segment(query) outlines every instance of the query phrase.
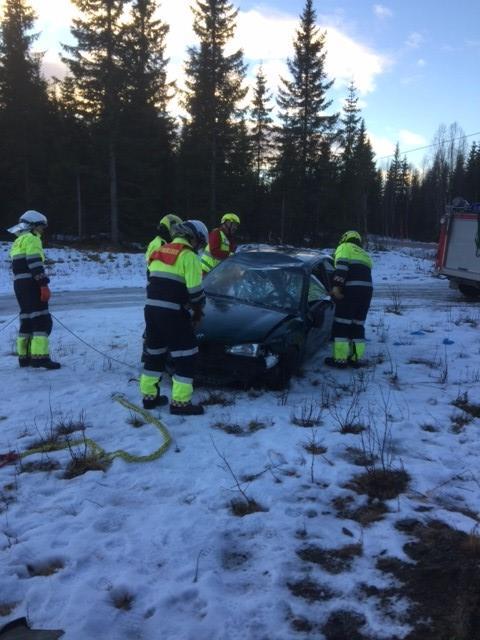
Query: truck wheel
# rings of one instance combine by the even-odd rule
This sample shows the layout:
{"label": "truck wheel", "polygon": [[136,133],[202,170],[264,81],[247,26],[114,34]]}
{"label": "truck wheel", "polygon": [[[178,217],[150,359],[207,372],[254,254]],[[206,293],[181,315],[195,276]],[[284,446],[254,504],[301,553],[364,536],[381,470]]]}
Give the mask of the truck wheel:
{"label": "truck wheel", "polygon": [[476,298],[480,297],[480,288],[478,288],[474,286],[462,284],[459,284],[458,287],[461,293],[468,298]]}

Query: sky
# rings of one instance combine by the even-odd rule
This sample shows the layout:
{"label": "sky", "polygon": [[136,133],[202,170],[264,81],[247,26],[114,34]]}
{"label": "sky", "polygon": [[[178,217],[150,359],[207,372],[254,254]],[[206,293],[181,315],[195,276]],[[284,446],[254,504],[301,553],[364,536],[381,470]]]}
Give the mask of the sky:
{"label": "sky", "polygon": [[[55,326],[51,338],[52,356],[64,365],[58,372],[19,368],[12,352],[16,331],[14,312],[5,312],[15,300],[0,277],[0,425],[0,455],[12,450],[24,456],[20,462],[0,466],[0,626],[24,615],[35,629],[62,629],[69,640],[159,640],[256,640],[319,637],[329,617],[338,610],[356,613],[361,624],[359,637],[389,640],[403,638],[411,631],[406,598],[395,592],[400,584],[377,566],[380,558],[412,563],[412,523],[440,522],[474,541],[478,535],[480,503],[478,420],[453,404],[464,393],[471,403],[480,399],[478,311],[432,274],[432,252],[423,248],[372,250],[375,294],[366,325],[368,355],[373,365],[363,370],[326,370],[322,363],[330,348],[326,344],[304,366],[287,393],[196,388],[194,398],[208,400],[205,416],[186,418],[170,415],[163,409],[153,413],[167,428],[173,442],[161,457],[148,462],[129,463],[117,457],[109,468],[66,479],[63,475],[72,455],[68,450],[27,455],[35,443],[45,441],[59,426],[85,426],[85,435],[108,452],[120,449],[143,457],[157,450],[165,439],[153,424],[132,421],[136,415],[111,397],[116,393],[135,403],[139,400],[136,380],[143,322],[142,293],[138,291],[138,304],[129,304],[130,288],[144,286],[144,262],[141,254],[90,254],[46,246]],[[376,455],[385,432],[386,468],[406,471],[410,478],[408,489],[384,503],[386,510],[372,518],[372,502],[352,488],[356,476],[364,471],[359,459],[364,450]],[[61,308],[62,291],[76,292],[87,283],[93,288],[115,287],[125,292],[124,305],[110,307],[108,290],[97,302]],[[265,510],[241,517],[233,515],[230,502],[241,499],[235,479],[246,495]],[[0,270],[7,269],[9,243],[0,243]],[[353,422],[365,426],[364,436],[341,428]],[[386,284],[398,291],[396,314]],[[73,454],[81,457],[83,446],[72,445]],[[170,383],[167,377],[161,391],[170,395]],[[299,426],[308,414],[314,426]],[[429,291],[429,306],[421,294]]]}
{"label": "sky", "polygon": [[[463,130],[469,143],[480,138],[480,87],[477,79],[480,62],[480,3],[476,0],[458,0],[454,2],[439,2],[435,0],[396,0],[380,3],[357,0],[319,0],[314,3],[320,28],[327,30],[327,73],[336,80],[330,96],[334,99],[333,109],[340,110],[350,81],[355,81],[359,94],[359,101],[377,158],[381,159],[391,154],[397,141],[404,152],[431,144],[440,125],[449,126],[456,122]],[[276,94],[279,74],[286,74],[285,60],[292,55],[292,43],[299,16],[303,8],[303,0],[241,0],[232,4],[239,8],[238,25],[234,45],[243,47],[251,81],[259,65],[263,64],[272,92]],[[60,73],[58,56],[59,42],[69,42],[69,25],[75,10],[69,0],[30,0],[39,17],[38,30],[42,33],[37,46],[45,52],[45,67],[48,72]],[[195,43],[188,0],[162,0],[159,14],[171,27],[167,52],[171,60],[169,75],[181,88],[186,47]],[[407,158],[419,167],[428,150],[408,154]]]}

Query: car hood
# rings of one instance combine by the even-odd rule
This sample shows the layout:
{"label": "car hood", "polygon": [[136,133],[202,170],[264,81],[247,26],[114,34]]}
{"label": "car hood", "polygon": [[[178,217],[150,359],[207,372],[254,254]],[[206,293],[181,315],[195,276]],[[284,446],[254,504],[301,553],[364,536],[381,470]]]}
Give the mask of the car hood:
{"label": "car hood", "polygon": [[297,314],[241,303],[231,299],[207,297],[207,301],[204,309],[205,315],[195,331],[200,342],[221,342],[226,344],[259,343],[265,340],[269,333],[287,318]]}

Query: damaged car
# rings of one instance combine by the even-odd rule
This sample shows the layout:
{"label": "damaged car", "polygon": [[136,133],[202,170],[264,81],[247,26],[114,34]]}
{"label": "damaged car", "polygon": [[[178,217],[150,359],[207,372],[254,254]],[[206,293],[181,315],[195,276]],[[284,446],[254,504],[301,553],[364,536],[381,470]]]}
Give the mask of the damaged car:
{"label": "damaged car", "polygon": [[283,389],[304,359],[315,353],[330,337],[334,306],[329,295],[333,265],[332,258],[319,250],[273,248],[242,250],[219,264],[204,280],[204,287],[207,298],[204,317],[196,330],[199,346],[199,382],[222,384],[264,385],[272,389]]}

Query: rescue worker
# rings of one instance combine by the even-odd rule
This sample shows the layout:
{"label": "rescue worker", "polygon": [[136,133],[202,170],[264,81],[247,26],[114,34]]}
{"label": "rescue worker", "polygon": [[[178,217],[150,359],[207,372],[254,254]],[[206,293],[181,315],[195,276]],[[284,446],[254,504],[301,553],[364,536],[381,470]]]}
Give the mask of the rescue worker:
{"label": "rescue worker", "polygon": [[44,267],[45,257],[41,237],[48,224],[46,216],[34,210],[29,210],[20,216],[18,224],[7,230],[17,236],[10,251],[14,282],[14,290],[20,309],[20,327],[16,344],[20,367],[30,366],[35,368],[56,369],[60,368],[60,363],[52,361],[49,354],[49,338],[52,328],[52,320],[48,308],[48,304],[51,294],[49,287],[49,279],[46,275]]}
{"label": "rescue worker", "polygon": [[145,256],[148,267],[150,255],[156,250],[166,243],[171,242],[172,238],[171,233],[175,224],[180,224],[183,220],[175,214],[166,214],[159,222],[157,226],[157,235],[148,245]]}
{"label": "rescue worker", "polygon": [[234,237],[237,229],[240,224],[240,220],[239,216],[233,213],[227,213],[222,216],[220,226],[212,230],[209,235],[207,245],[201,259],[203,275],[207,274],[216,266],[235,252],[236,248]]}
{"label": "rescue worker", "polygon": [[325,365],[340,368],[344,368],[350,365],[356,368],[364,365],[365,343],[365,322],[373,293],[371,272],[372,266],[372,261],[369,255],[362,247],[362,238],[357,231],[350,230],[344,233],[335,252],[332,297],[336,304],[332,331],[333,345],[333,357],[325,358]]}
{"label": "rescue worker", "polygon": [[[172,234],[174,231],[174,226],[181,223],[182,219],[178,216],[174,214],[167,214],[160,220],[157,226],[157,235],[149,244],[146,251],[145,256],[147,267],[147,279],[149,279],[149,272],[148,268],[151,254],[162,246],[172,240]],[[141,359],[142,363],[145,362],[146,354],[146,333],[144,330],[143,337],[142,355]]]}
{"label": "rescue worker", "polygon": [[202,222],[197,220],[188,220],[175,226],[175,236],[172,242],[165,244],[151,254],[149,266],[149,282],[147,288],[147,299],[145,309],[146,333],[146,355],[143,371],[140,378],[140,390],[143,397],[143,405],[146,410],[167,404],[168,400],[166,396],[160,395],[159,389],[168,353],[173,363],[172,390],[170,406],[170,413],[181,415],[199,415],[203,413],[203,407],[198,404],[192,404],[193,384],[198,348],[193,326],[202,318],[205,295],[203,291],[201,263],[195,252],[208,242],[208,230]]}

